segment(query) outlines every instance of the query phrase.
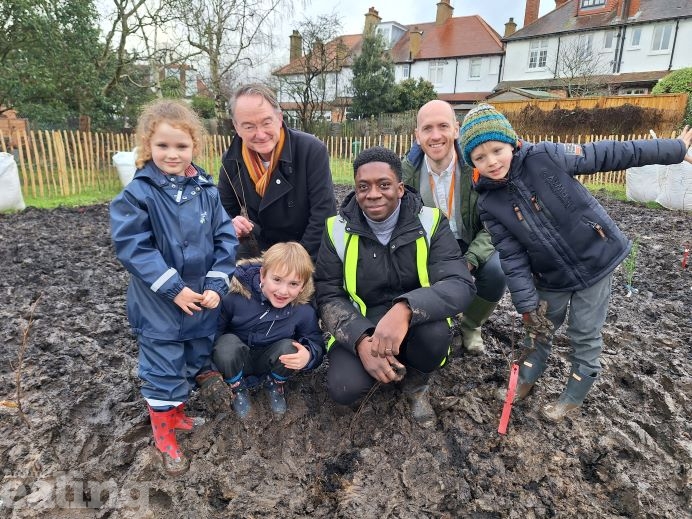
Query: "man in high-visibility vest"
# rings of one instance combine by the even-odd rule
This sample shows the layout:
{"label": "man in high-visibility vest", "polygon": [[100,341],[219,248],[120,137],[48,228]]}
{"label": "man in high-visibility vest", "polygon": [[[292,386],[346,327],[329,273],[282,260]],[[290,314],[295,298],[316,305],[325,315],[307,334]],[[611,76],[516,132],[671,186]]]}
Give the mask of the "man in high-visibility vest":
{"label": "man in high-visibility vest", "polygon": [[426,427],[435,421],[435,413],[428,399],[429,375],[446,362],[452,337],[448,318],[464,311],[475,295],[474,283],[446,218],[439,209],[424,207],[420,196],[402,183],[401,162],[398,156],[387,148],[375,147],[361,152],[354,162],[355,190],[346,197],[337,216],[328,219],[318,256],[315,275],[316,297],[323,326],[333,337],[328,346],[329,365],[327,376],[327,391],[336,402],[347,405],[356,404],[378,381],[384,384],[400,380],[404,365],[406,373],[401,390],[407,395],[414,419]]}

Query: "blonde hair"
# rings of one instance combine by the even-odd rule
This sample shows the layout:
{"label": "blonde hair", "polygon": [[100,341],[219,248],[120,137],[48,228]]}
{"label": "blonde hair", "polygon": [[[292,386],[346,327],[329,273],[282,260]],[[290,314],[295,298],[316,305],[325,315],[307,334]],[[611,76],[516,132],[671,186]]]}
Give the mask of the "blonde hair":
{"label": "blonde hair", "polygon": [[159,99],[144,106],[139,118],[136,131],[136,142],[137,148],[136,167],[141,169],[152,156],[151,149],[151,138],[158,125],[164,122],[177,129],[185,131],[191,136],[193,143],[193,156],[197,154],[201,148],[206,131],[199,117],[190,106],[179,100],[165,99]]}
{"label": "blonde hair", "polygon": [[272,271],[280,275],[295,273],[304,283],[303,289],[293,304],[303,304],[308,302],[314,293],[314,286],[312,277],[314,270],[314,266],[309,254],[303,246],[296,242],[282,242],[274,245],[267,249],[262,255],[262,264],[263,272]]}

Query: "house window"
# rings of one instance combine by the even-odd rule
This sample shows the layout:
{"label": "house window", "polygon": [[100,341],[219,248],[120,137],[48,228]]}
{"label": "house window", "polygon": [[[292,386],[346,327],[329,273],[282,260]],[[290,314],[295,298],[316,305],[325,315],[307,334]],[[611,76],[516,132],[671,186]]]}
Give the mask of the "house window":
{"label": "house window", "polygon": [[640,46],[641,34],[641,27],[636,27],[632,29],[630,40],[630,47],[633,48],[637,48]]}
{"label": "house window", "polygon": [[429,63],[428,80],[435,85],[438,85],[442,83],[443,79],[444,66],[445,62],[441,61],[430,61]]}
{"label": "house window", "polygon": [[603,48],[605,50],[612,50],[614,46],[615,35],[615,31],[611,30],[612,31],[606,31],[604,35],[604,39]]}
{"label": "house window", "polygon": [[670,49],[671,38],[672,30],[672,24],[666,24],[664,25],[659,25],[655,26],[653,35],[652,44],[652,51],[665,51]]}
{"label": "house window", "polygon": [[582,55],[586,56],[591,55],[592,51],[593,33],[588,35],[579,37],[579,47],[582,51]]}
{"label": "house window", "polygon": [[530,42],[529,60],[528,69],[540,69],[545,68],[547,60],[548,43],[547,40],[540,40]]}
{"label": "house window", "polygon": [[481,75],[481,70],[482,58],[475,58],[470,60],[469,73],[469,79],[479,79]]}
{"label": "house window", "polygon": [[410,64],[404,64],[402,67],[402,76],[405,80],[406,79],[410,78]]}
{"label": "house window", "polygon": [[581,6],[582,8],[586,8],[602,6],[606,4],[606,0],[581,0]]}
{"label": "house window", "polygon": [[629,88],[621,89],[620,92],[621,95],[643,95],[648,94],[648,89],[646,88],[641,87],[638,87],[634,88]]}

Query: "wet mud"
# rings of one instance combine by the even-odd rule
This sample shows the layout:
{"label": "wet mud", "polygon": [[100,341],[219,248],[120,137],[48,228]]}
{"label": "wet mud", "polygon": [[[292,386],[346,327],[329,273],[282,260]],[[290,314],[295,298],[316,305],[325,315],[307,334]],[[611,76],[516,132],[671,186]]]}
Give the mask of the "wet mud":
{"label": "wet mud", "polygon": [[[438,420],[427,430],[410,421],[406,402],[397,386],[379,388],[357,411],[331,403],[325,391],[325,366],[288,382],[288,411],[281,421],[273,420],[264,393],[254,394],[252,417],[243,424],[232,414],[211,415],[195,392],[188,405],[191,412],[207,418],[207,423],[179,441],[192,460],[189,472],[179,477],[162,476],[136,374],[137,348],[125,318],[126,273],[113,256],[105,204],[77,209],[35,210],[0,215],[0,296],[0,517],[43,518],[407,518],[472,518],[613,517],[678,518],[689,516],[692,499],[692,268],[681,268],[683,245],[692,241],[692,213],[649,209],[599,197],[609,212],[639,247],[632,283],[639,293],[627,295],[625,269],[618,268],[604,336],[603,373],[578,414],[557,425],[545,423],[538,413],[540,406],[556,398],[567,379],[569,349],[561,329],[548,369],[530,398],[514,407],[506,436],[497,433],[501,405],[494,393],[507,382],[510,360],[516,353],[521,328],[507,296],[484,329],[488,352],[482,357],[468,357],[456,346],[449,364],[432,378],[431,395]],[[21,385],[22,418],[17,408],[17,380]]]}

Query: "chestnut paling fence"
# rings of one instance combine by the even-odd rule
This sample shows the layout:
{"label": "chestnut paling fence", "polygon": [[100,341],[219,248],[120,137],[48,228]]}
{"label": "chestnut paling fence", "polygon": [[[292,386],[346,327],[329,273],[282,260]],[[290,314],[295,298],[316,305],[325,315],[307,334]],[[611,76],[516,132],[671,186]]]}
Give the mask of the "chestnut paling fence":
{"label": "chestnut paling fence", "polygon": [[[18,166],[24,196],[48,198],[72,195],[87,192],[112,192],[120,186],[120,180],[112,161],[113,154],[119,151],[131,151],[134,147],[133,135],[108,133],[69,131],[30,131],[7,135],[0,134],[0,151],[13,153]],[[342,181],[352,178],[351,161],[363,149],[377,145],[388,147],[401,156],[409,150],[414,141],[413,134],[384,134],[362,137],[350,137],[330,136],[325,140],[332,162],[332,173]],[[196,162],[215,176],[219,169],[222,155],[231,143],[231,135],[211,135],[206,138],[202,152]],[[534,142],[543,141],[583,143],[606,139],[624,140],[652,138],[648,135],[525,135],[525,139]],[[612,171],[579,178],[583,181],[600,184],[625,184],[625,171]],[[17,143],[12,149],[8,149],[6,142]]]}

